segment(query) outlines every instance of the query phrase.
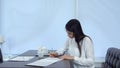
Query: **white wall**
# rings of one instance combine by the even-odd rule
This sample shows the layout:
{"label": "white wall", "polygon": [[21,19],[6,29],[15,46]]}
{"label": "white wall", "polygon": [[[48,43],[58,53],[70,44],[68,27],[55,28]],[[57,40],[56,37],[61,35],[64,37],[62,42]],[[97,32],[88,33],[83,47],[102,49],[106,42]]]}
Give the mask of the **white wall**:
{"label": "white wall", "polygon": [[[3,44],[5,53],[9,52],[14,53],[21,53],[27,50],[32,49],[37,49],[40,45],[45,46],[49,49],[54,48],[54,49],[58,49],[62,47],[67,37],[64,27],[66,23],[69,19],[74,18],[75,0],[1,0],[1,23],[0,23],[2,35],[5,37],[5,43]],[[83,27],[84,32],[92,38],[94,43],[95,55],[97,57],[104,57],[106,53],[106,51],[108,47],[116,47],[120,48],[120,39],[119,37],[120,33],[119,28],[120,30],[120,23],[119,25],[120,19],[119,21],[120,15],[120,10],[119,6],[120,1],[118,0],[113,0],[115,1],[109,0],[78,0],[78,14],[77,16],[79,20],[80,20]]]}

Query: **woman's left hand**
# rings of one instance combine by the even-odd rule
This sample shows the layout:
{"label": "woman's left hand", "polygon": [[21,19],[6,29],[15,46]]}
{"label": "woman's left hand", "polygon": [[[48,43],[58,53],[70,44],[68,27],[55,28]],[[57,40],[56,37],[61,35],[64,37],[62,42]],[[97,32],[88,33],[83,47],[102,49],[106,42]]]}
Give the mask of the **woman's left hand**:
{"label": "woman's left hand", "polygon": [[75,58],[73,56],[65,55],[59,57],[60,59],[69,60],[73,60]]}

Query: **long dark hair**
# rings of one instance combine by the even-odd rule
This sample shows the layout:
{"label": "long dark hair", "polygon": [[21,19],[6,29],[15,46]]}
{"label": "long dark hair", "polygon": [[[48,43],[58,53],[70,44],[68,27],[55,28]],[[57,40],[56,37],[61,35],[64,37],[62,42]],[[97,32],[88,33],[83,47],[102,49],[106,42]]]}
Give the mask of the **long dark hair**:
{"label": "long dark hair", "polygon": [[85,36],[86,36],[83,32],[80,22],[76,19],[70,19],[72,20],[68,21],[65,27],[66,29],[67,30],[71,32],[73,32],[75,39],[75,40],[77,43],[80,54],[81,57],[81,44],[80,46],[79,42],[82,41]]}

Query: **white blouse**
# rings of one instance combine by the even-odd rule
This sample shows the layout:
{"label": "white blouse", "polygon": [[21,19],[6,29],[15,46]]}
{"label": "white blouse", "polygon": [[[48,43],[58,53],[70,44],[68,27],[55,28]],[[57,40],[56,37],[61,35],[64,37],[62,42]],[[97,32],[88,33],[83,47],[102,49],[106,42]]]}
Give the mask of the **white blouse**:
{"label": "white blouse", "polygon": [[70,39],[72,38],[69,38],[66,42],[64,48],[61,49],[56,52],[60,55],[65,53],[65,51],[68,55],[73,56],[74,56],[74,60],[72,62],[74,68],[94,68],[94,49],[93,44],[89,37],[86,37],[83,39],[84,40],[79,43],[81,46],[81,51],[82,49],[81,56],[80,55],[77,44],[75,40],[75,38]]}

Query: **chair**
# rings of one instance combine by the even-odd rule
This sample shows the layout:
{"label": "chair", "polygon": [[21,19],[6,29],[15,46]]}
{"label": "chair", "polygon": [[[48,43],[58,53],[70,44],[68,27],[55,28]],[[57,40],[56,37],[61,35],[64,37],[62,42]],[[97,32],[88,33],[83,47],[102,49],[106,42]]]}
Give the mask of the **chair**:
{"label": "chair", "polygon": [[108,47],[107,53],[105,59],[105,61],[104,68],[120,68],[120,49],[112,47],[110,47],[109,49]]}

